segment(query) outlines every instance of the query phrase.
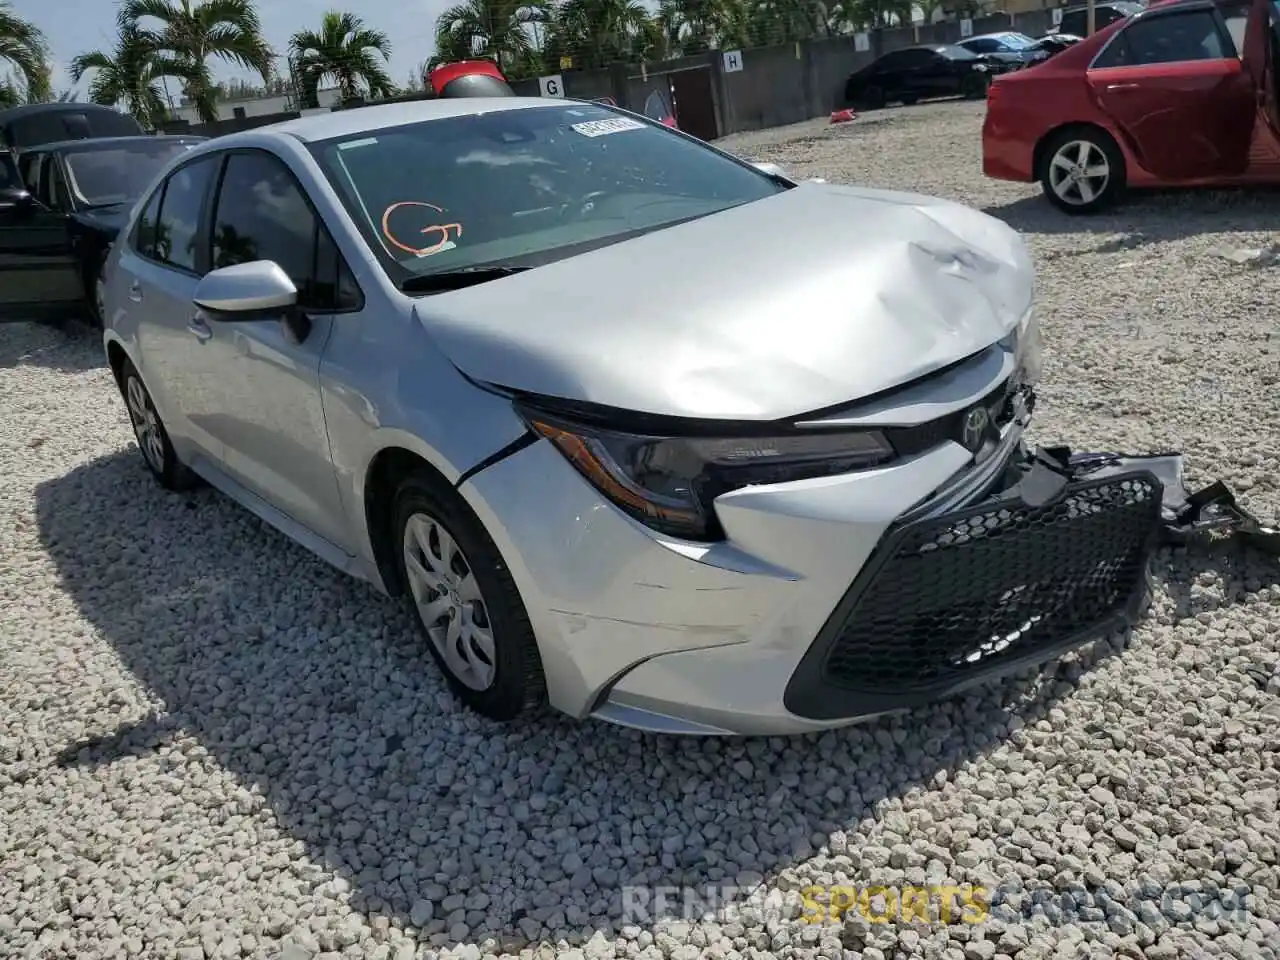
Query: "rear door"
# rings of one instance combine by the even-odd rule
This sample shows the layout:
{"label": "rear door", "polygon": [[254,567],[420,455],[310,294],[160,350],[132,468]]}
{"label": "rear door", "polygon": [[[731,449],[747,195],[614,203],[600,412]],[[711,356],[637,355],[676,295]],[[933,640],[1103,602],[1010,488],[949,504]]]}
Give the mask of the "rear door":
{"label": "rear door", "polygon": [[1142,166],[1161,179],[1171,182],[1237,176],[1247,171],[1256,110],[1254,81],[1244,67],[1222,17],[1211,2],[1192,7],[1182,6],[1169,10],[1151,9],[1119,30],[1099,53],[1086,76],[1098,104],[1127,137]]}
{"label": "rear door", "polygon": [[135,355],[141,375],[158,408],[179,458],[196,469],[201,459],[221,466],[222,446],[214,438],[219,410],[205,341],[192,326],[196,310],[192,297],[208,262],[208,231],[200,228],[206,221],[206,206],[224,154],[204,154],[173,170],[145,201],[143,211],[115,266],[109,296],[113,326],[127,339],[136,339]]}
{"label": "rear door", "polygon": [[[19,196],[26,189],[13,156],[6,151],[0,155],[0,190],[6,191],[0,198],[0,322],[64,319],[81,313],[85,308],[82,282],[72,253],[66,215],[33,195]],[[45,156],[42,163],[57,171],[51,157]],[[56,195],[56,185],[52,176],[50,182]]]}

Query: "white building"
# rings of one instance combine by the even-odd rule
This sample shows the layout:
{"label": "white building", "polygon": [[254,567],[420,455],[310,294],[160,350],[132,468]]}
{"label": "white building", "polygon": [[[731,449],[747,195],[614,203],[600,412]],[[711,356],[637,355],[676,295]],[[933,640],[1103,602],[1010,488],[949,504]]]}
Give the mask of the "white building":
{"label": "white building", "polygon": [[[298,109],[292,96],[280,95],[219,100],[217,106],[219,120],[260,116]],[[317,98],[322,109],[330,109],[340,101],[340,91],[334,87],[317,90]],[[201,122],[194,105],[188,103],[174,108],[171,113],[175,118],[195,123]]]}

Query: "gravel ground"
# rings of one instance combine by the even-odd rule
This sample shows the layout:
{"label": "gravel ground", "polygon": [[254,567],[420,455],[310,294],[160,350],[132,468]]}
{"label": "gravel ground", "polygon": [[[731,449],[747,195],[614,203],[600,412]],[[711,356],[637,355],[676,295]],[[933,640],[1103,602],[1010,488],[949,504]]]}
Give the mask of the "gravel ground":
{"label": "gravel ground", "polygon": [[[146,477],[95,342],[87,336],[17,324],[0,329],[0,896],[0,957],[396,957],[517,953],[526,958],[947,958],[1278,956],[1280,593],[1275,564],[1233,545],[1160,555],[1154,609],[1130,637],[1102,643],[1038,673],[892,721],[811,738],[681,742],[545,717],[505,733],[457,710],[396,606],[328,568],[216,495],[164,496]],[[1267,255],[1241,265],[1220,252],[1268,246],[1280,207],[1276,196],[1157,196],[1087,222],[1055,215],[1029,186],[986,182],[979,173],[980,104],[940,104],[885,112],[845,127],[816,124],[731,139],[730,148],[810,176],[937,193],[989,210],[1027,233],[1039,263],[1048,360],[1037,434],[1096,449],[1184,449],[1196,482],[1222,476],[1266,519],[1280,515],[1279,412],[1271,397],[1280,368],[1270,342],[1280,310],[1280,277]],[[855,911],[839,926],[790,923],[809,884],[999,883],[1006,900],[984,924],[870,924]],[[625,921],[624,886],[739,883],[756,891],[719,919]],[[1035,888],[1074,896],[1029,910]]]}

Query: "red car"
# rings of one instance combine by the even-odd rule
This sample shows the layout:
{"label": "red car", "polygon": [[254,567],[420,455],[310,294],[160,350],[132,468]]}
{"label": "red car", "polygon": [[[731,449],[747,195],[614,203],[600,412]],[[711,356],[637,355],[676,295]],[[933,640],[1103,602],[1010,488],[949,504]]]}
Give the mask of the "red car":
{"label": "red car", "polygon": [[1038,65],[996,78],[989,90],[983,133],[983,172],[991,178],[1041,183],[1047,199],[1068,213],[1092,213],[1116,202],[1128,187],[1211,187],[1280,183],[1280,121],[1274,60],[1280,47],[1280,4],[1273,0],[1165,0],[1109,26]]}

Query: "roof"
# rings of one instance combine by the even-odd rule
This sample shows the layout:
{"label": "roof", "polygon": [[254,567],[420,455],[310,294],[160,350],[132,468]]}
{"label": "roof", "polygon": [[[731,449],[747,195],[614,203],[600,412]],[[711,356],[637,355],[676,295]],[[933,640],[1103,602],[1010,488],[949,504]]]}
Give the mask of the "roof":
{"label": "roof", "polygon": [[102,147],[106,148],[122,144],[128,144],[141,141],[149,142],[199,142],[207,140],[206,136],[179,134],[163,135],[140,134],[129,136],[91,137],[38,144],[30,147],[19,148],[18,152],[46,152],[69,148]]}
{"label": "roof", "polygon": [[[565,105],[568,101],[564,99],[529,97],[486,98],[429,99],[365,106],[309,116],[260,127],[246,133],[293,136],[305,142],[314,142],[415,123],[483,113]],[[218,137],[219,142],[228,142],[226,137]]]}
{"label": "roof", "polygon": [[112,107],[98,104],[74,101],[58,101],[49,103],[25,104],[0,110],[0,122],[6,122],[35,114],[71,111],[83,113],[98,113],[107,112],[119,114],[121,112]]}

